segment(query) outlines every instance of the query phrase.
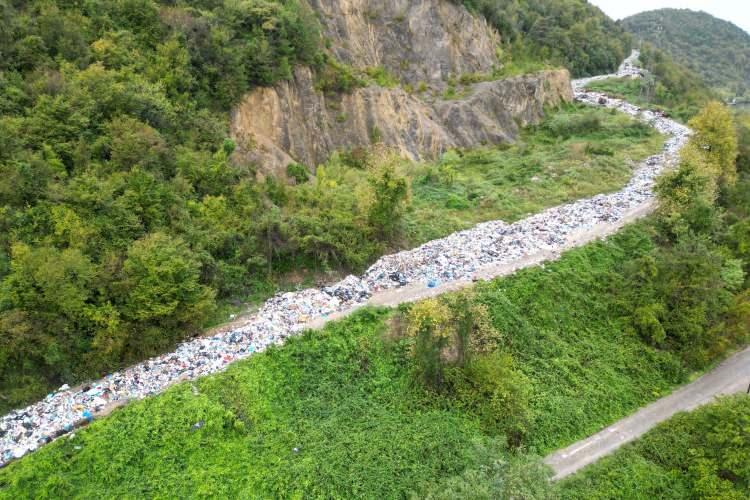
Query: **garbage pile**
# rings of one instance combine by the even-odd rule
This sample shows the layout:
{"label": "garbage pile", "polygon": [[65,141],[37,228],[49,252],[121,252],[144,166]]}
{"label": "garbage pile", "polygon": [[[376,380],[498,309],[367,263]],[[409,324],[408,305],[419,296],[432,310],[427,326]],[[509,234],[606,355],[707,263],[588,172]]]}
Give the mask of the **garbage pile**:
{"label": "garbage pile", "polygon": [[601,75],[575,80],[572,83],[574,91],[583,89],[590,83],[596,81],[604,80],[612,78],[638,78],[644,76],[646,72],[641,68],[637,67],[635,64],[640,56],[640,51],[636,50],[633,50],[628,58],[625,59],[619,67],[616,73]]}
{"label": "garbage pile", "polygon": [[[646,122],[669,137],[662,152],[645,160],[622,190],[552,208],[510,225],[500,221],[487,222],[411,250],[383,257],[370,267],[362,277],[349,276],[333,286],[278,294],[266,302],[256,315],[241,327],[231,331],[185,342],[173,352],[156,357],[92,383],[75,388],[65,385],[38,403],[11,412],[0,419],[0,465],[20,457],[90,421],[114,406],[162,392],[172,384],[222,371],[231,363],[263,350],[306,328],[311,322],[367,302],[373,293],[413,284],[432,288],[446,282],[471,278],[483,266],[517,262],[525,257],[544,251],[560,251],[566,247],[572,234],[602,223],[614,224],[652,198],[654,181],[658,174],[676,160],[678,152],[688,139],[690,130],[659,113],[641,109],[626,102],[597,93],[584,91],[585,84],[575,81],[576,97],[580,102],[617,109]],[[636,74],[631,62],[638,57],[635,53],[621,69],[621,73]]]}

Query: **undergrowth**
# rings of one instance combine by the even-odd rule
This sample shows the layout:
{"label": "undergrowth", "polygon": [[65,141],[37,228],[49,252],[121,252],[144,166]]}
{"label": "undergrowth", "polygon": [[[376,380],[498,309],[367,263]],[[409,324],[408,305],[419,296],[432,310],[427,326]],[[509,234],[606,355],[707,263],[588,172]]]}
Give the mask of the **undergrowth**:
{"label": "undergrowth", "polygon": [[[63,438],[0,471],[0,495],[6,497],[33,496],[180,496],[325,497],[329,498],[431,496],[445,498],[446,491],[460,494],[470,488],[486,488],[489,496],[544,488],[546,473],[535,457],[579,439],[669,391],[689,375],[677,355],[650,347],[619,320],[618,287],[612,273],[652,248],[648,226],[641,223],[608,240],[571,251],[559,261],[477,287],[477,300],[486,306],[494,328],[502,335],[504,347],[529,382],[530,429],[519,448],[508,450],[505,436],[481,425],[482,407],[465,408],[450,394],[434,393],[415,381],[408,341],[390,327],[396,311],[367,309],[316,332],[310,332],[231,367],[226,373],[179,385],[163,395],[133,404],[69,438]],[[473,486],[478,477],[487,480]]]}
{"label": "undergrowth", "polygon": [[750,398],[744,394],[724,399],[690,413],[681,413],[652,430],[639,440],[624,447],[562,483],[561,497],[565,499],[652,498],[708,498],[741,499],[750,497],[750,469],[747,464],[750,453]]}
{"label": "undergrowth", "polygon": [[500,219],[510,222],[515,221],[554,205],[618,189],[627,182],[638,162],[661,149],[663,138],[651,129],[622,114],[571,104],[553,112],[538,126],[525,129],[516,143],[467,151],[452,151],[444,154],[440,161],[426,164],[414,164],[406,167],[406,175],[411,179],[413,195],[412,209],[405,217],[405,239],[410,247],[489,220]]}

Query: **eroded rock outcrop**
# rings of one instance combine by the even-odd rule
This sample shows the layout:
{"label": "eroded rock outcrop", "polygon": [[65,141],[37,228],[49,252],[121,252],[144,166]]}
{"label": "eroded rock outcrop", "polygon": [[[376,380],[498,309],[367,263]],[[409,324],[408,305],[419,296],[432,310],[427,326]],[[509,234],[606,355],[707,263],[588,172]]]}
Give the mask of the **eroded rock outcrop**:
{"label": "eroded rock outcrop", "polygon": [[401,88],[385,88],[374,85],[339,94],[325,94],[316,90],[314,76],[309,68],[296,67],[293,80],[250,92],[232,112],[231,131],[238,146],[236,159],[256,163],[262,171],[282,174],[289,163],[298,162],[312,168],[324,162],[337,150],[369,145],[379,140],[411,159],[433,158],[448,149],[511,141],[518,135],[519,127],[540,120],[545,107],[573,99],[567,70],[547,71],[510,79],[482,82],[466,87],[458,98],[444,100],[438,96],[449,78],[467,74],[489,74],[497,63],[495,53],[500,37],[486,23],[459,6],[446,0],[307,0],[322,20],[325,35],[331,42],[330,50],[337,59],[359,69],[382,67],[413,88],[423,85],[431,90],[424,92],[407,92]]}
{"label": "eroded rock outcrop", "polygon": [[442,82],[451,75],[489,72],[497,62],[496,51],[500,41],[499,36],[482,17],[474,16],[464,8],[447,0],[306,0],[322,21],[325,36],[331,43],[331,51],[338,60],[360,69],[382,66],[404,82],[416,85],[420,82]]}

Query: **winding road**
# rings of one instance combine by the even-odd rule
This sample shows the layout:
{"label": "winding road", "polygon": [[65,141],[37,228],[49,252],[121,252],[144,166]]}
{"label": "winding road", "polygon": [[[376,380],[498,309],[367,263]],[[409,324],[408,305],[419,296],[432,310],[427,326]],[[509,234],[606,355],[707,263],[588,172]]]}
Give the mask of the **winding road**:
{"label": "winding road", "polygon": [[714,369],[693,382],[678,389],[671,394],[647,406],[630,416],[625,418],[589,437],[577,442],[546,457],[544,462],[552,468],[555,474],[553,479],[558,480],[576,472],[586,466],[611,453],[623,445],[636,439],[657,425],[679,412],[690,411],[709,403],[719,396],[746,392],[750,383],[750,346],[727,359]]}

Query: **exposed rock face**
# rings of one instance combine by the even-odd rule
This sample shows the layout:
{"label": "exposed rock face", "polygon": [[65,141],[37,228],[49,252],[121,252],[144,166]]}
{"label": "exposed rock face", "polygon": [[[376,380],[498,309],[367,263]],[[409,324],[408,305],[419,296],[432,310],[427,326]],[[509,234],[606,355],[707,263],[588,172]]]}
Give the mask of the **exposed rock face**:
{"label": "exposed rock face", "polygon": [[[573,99],[568,71],[548,71],[516,78],[476,84],[460,99],[445,100],[434,97],[429,93],[412,94],[398,88],[365,87],[346,94],[326,95],[316,90],[312,73],[307,67],[295,68],[294,79],[271,88],[260,88],[248,94],[232,112],[231,131],[237,145],[237,160],[256,162],[264,172],[282,174],[289,163],[298,162],[312,168],[324,162],[337,150],[369,145],[377,139],[412,159],[433,158],[447,149],[510,141],[517,137],[518,127],[538,121],[543,115],[543,108]],[[326,36],[332,41],[331,50],[338,59],[358,68],[382,66],[406,83],[426,82],[434,89],[444,88],[447,77],[470,73],[488,73],[496,63],[495,51],[500,37],[481,19],[476,18],[463,8],[445,0],[306,0],[321,16]]]}
{"label": "exposed rock face", "polygon": [[496,63],[496,50],[500,41],[497,32],[490,28],[483,18],[473,16],[464,8],[446,0],[307,0],[308,4],[317,12],[322,20],[325,35],[332,43],[331,50],[337,59],[358,68],[383,66],[406,83],[416,84],[420,82],[441,82],[451,75],[490,71]]}

